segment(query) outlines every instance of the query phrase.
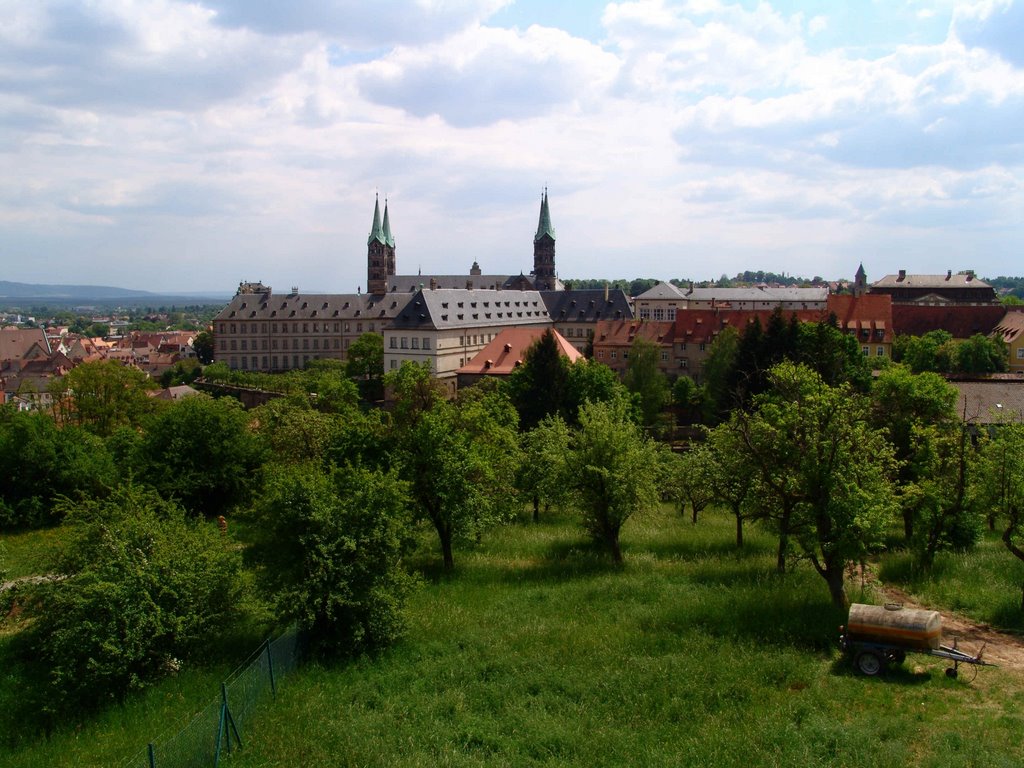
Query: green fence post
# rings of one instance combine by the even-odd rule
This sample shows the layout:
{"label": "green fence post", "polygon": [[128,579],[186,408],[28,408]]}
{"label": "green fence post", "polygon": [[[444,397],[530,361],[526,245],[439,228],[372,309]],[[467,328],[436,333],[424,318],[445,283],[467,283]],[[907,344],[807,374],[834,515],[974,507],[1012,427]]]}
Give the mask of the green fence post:
{"label": "green fence post", "polygon": [[273,659],[271,651],[271,640],[269,637],[266,641],[266,649],[268,665],[270,683],[273,697],[276,699],[276,685],[273,662]]}
{"label": "green fence post", "polygon": [[215,768],[219,764],[219,760],[222,742],[226,739],[227,749],[229,755],[231,752],[231,736],[233,732],[238,747],[241,748],[242,742],[236,725],[229,708],[227,694],[226,683],[222,682],[221,686],[222,698],[221,711],[219,721],[217,743],[214,764]]}
{"label": "green fence post", "polygon": [[148,758],[149,768],[155,768],[156,764],[155,757],[155,751],[153,743],[148,743]]}

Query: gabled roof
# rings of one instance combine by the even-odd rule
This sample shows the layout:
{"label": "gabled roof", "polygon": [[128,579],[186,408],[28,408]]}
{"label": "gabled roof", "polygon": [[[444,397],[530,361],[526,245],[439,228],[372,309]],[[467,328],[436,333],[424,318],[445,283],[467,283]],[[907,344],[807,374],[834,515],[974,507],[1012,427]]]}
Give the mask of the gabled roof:
{"label": "gabled roof", "polygon": [[567,290],[541,291],[541,295],[551,318],[554,323],[590,323],[606,319],[634,319],[633,309],[625,293],[620,289],[608,290],[606,299],[604,289],[580,289]]}
{"label": "gabled roof", "polygon": [[370,294],[311,294],[293,293],[279,296],[268,292],[263,294],[237,294],[215,318],[216,321],[235,320],[323,321],[328,320],[371,320],[392,317],[408,300],[408,295],[383,297]]}
{"label": "gabled roof", "polygon": [[828,289],[825,285],[815,287],[787,287],[709,288],[694,288],[683,293],[686,300],[707,302],[712,300],[717,303],[740,302],[812,302],[821,303],[827,301]]}
{"label": "gabled roof", "polygon": [[1017,422],[1024,418],[1024,379],[1005,375],[1004,377],[994,376],[987,380],[961,381],[953,379],[948,382],[959,390],[960,394],[957,412],[964,415],[965,421],[978,424],[993,424],[1005,421]]}
{"label": "gabled roof", "polygon": [[993,329],[991,335],[999,338],[1005,343],[1011,343],[1020,338],[1024,332],[1024,309],[1008,310],[1003,318]]}
{"label": "gabled roof", "polygon": [[51,348],[46,337],[44,330],[40,328],[2,328],[0,332],[0,360],[18,360],[24,357],[32,350],[33,346],[38,345],[41,351],[47,355],[51,352]]}
{"label": "gabled roof", "polygon": [[395,293],[413,293],[421,289],[437,288],[454,289],[506,289],[519,276],[497,275],[452,275],[419,274],[415,275],[392,275],[387,278],[386,290],[388,294]]}
{"label": "gabled roof", "polygon": [[[715,308],[713,309],[685,309],[677,311],[675,321],[675,338],[677,343],[709,343],[723,330],[728,327],[735,327],[741,334],[756,318],[760,323],[762,328],[766,328],[774,310],[738,310]],[[791,316],[795,315],[800,322],[818,322],[827,317],[826,311],[818,309],[783,310],[783,318],[788,322]]]}
{"label": "gabled roof", "polygon": [[954,274],[950,271],[946,275],[916,274],[908,274],[904,272],[895,275],[890,274],[871,284],[871,288],[904,288],[927,289],[967,288],[980,289],[991,289],[990,285],[974,276],[973,273]]}
{"label": "gabled roof", "polygon": [[410,298],[388,327],[392,329],[425,329],[468,328],[492,326],[532,325],[547,325],[551,320],[546,307],[538,291],[451,289],[420,290]]}
{"label": "gabled roof", "polygon": [[[507,328],[502,331],[470,361],[458,370],[458,374],[495,375],[508,375],[524,360],[527,351],[549,329],[541,328]],[[584,356],[556,331],[552,330],[561,355],[572,363]]]}
{"label": "gabled roof", "polygon": [[594,346],[630,346],[636,338],[642,338],[657,344],[672,344],[674,337],[674,321],[661,321],[607,320],[598,322],[594,334]]}
{"label": "gabled roof", "polygon": [[1005,308],[998,304],[976,305],[952,305],[926,306],[911,304],[894,303],[892,308],[894,333],[921,336],[930,331],[939,329],[947,331],[956,339],[966,339],[978,333],[988,336],[1002,320],[1005,314]]}
{"label": "gabled roof", "polygon": [[677,286],[667,282],[660,282],[643,293],[636,297],[635,301],[676,299],[685,300],[685,292]]}
{"label": "gabled roof", "polygon": [[840,329],[847,332],[882,331],[882,339],[872,335],[872,341],[891,342],[894,334],[893,327],[893,304],[890,296],[886,294],[866,294],[859,296],[848,294],[833,294],[828,297],[826,313],[835,314]]}

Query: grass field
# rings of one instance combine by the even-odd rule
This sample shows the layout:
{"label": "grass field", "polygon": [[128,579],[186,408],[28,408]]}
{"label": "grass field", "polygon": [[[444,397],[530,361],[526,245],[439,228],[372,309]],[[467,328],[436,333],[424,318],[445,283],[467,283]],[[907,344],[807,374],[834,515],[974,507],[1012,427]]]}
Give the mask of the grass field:
{"label": "grass field", "polygon": [[[230,766],[647,766],[1017,766],[1024,755],[1024,678],[1018,670],[983,669],[973,683],[946,679],[942,662],[917,655],[882,679],[855,675],[836,649],[836,627],[846,618],[831,607],[823,581],[806,566],[782,578],[774,576],[774,540],[751,529],[743,553],[734,551],[731,516],[709,513],[695,526],[667,510],[630,521],[623,533],[625,568],[614,569],[605,553],[593,549],[569,517],[510,526],[490,534],[476,551],[456,551],[456,573],[447,577],[436,570],[435,542],[427,536],[412,564],[425,573],[425,586],[413,598],[408,639],[380,656],[329,666],[310,664],[289,676],[277,699],[261,707]],[[20,746],[0,761],[5,767],[115,765],[190,710],[199,710],[215,693],[218,668],[185,674],[79,727],[57,731],[49,740]],[[996,561],[995,549],[978,558],[983,567],[1005,568],[1013,558]],[[9,681],[0,681],[0,704],[12,694]]]}

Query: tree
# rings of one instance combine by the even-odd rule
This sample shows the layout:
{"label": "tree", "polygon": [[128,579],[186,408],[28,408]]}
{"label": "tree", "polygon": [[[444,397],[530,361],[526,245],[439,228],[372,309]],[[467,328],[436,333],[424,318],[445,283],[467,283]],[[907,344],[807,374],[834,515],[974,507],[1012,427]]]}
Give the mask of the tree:
{"label": "tree", "polygon": [[914,537],[915,521],[919,514],[921,505],[929,501],[929,496],[918,487],[919,481],[929,482],[935,456],[931,441],[942,434],[948,434],[960,421],[956,412],[957,390],[937,374],[929,372],[914,374],[904,365],[894,365],[880,373],[873,385],[871,395],[871,420],[876,429],[882,430],[893,450],[897,465],[895,480],[903,517],[905,539],[909,543]]}
{"label": "tree", "polygon": [[249,556],[257,563],[263,584],[272,596],[281,618],[298,621],[309,632],[314,649],[327,655],[352,655],[385,647],[405,633],[405,604],[415,580],[402,568],[402,558],[409,545],[410,520],[407,488],[395,474],[350,467],[326,471],[319,465],[306,463],[271,468],[253,513],[253,543]]}
{"label": "tree", "polygon": [[753,468],[747,461],[740,442],[741,435],[727,423],[708,431],[706,441],[707,450],[704,456],[707,462],[705,474],[708,484],[716,500],[729,507],[735,517],[736,545],[739,549],[744,546],[743,525],[745,513],[755,482]]}
{"label": "tree", "polygon": [[653,426],[657,421],[670,397],[669,385],[666,377],[659,367],[661,351],[660,345],[638,336],[632,343],[624,377],[625,386],[638,397],[641,418],[644,426]]}
{"label": "tree", "polygon": [[726,417],[729,411],[735,403],[734,394],[730,388],[730,379],[732,370],[735,365],[739,349],[740,334],[734,326],[730,325],[722,330],[715,338],[710,346],[702,368],[704,400],[704,418],[709,423],[715,423]]}
{"label": "tree", "polygon": [[780,532],[779,566],[781,570],[791,536],[825,582],[835,606],[846,604],[844,573],[848,562],[862,560],[879,542],[889,517],[895,510],[895,502],[888,476],[892,468],[892,451],[879,433],[869,426],[867,401],[845,385],[831,388],[806,366],[783,362],[769,370],[770,391],[755,398],[753,413],[736,412],[729,424],[740,459],[752,466],[757,488],[749,505],[756,517],[776,523]]}
{"label": "tree", "polygon": [[679,504],[681,513],[685,514],[687,503],[691,508],[691,523],[697,523],[699,513],[716,499],[708,475],[710,456],[706,446],[696,446],[681,455],[667,450],[661,450],[662,464],[664,475],[662,480],[663,496]]}
{"label": "tree", "polygon": [[633,396],[622,383],[616,373],[608,366],[595,360],[581,359],[570,365],[568,369],[567,400],[565,418],[570,425],[578,425],[579,411],[586,403],[607,402],[622,402],[635,419],[639,418]]}
{"label": "tree", "polygon": [[[514,486],[519,460],[517,413],[505,394],[474,386],[458,403],[424,396],[432,390],[423,390],[414,366],[402,366],[411,370],[397,389],[395,431],[396,455],[403,479],[407,480],[417,517],[430,521],[438,535],[445,570],[454,569],[453,547],[456,540],[476,540],[490,527],[509,518],[515,511],[517,503]],[[416,398],[417,403],[404,402],[404,397]]]}
{"label": "tree", "polygon": [[547,506],[552,503],[559,505],[567,501],[570,471],[566,459],[566,454],[570,441],[570,431],[564,420],[558,415],[544,418],[535,428],[521,435],[522,460],[517,477],[517,487],[525,497],[532,499],[534,523],[539,521],[541,501]]}
{"label": "tree", "polygon": [[109,436],[116,428],[123,425],[138,426],[143,417],[154,410],[154,403],[145,392],[153,387],[146,374],[138,369],[112,360],[81,363],[60,379],[52,380],[50,386],[56,415],[61,422],[82,426],[103,437]]}
{"label": "tree", "polygon": [[[1001,538],[1006,549],[1018,560],[1024,562],[1024,423],[1000,423],[991,439],[983,447],[976,487],[976,493],[983,508],[1003,526]],[[1020,609],[1024,612],[1024,583],[1022,583]]]}
{"label": "tree", "polygon": [[25,604],[34,621],[28,629],[28,646],[48,681],[46,705],[52,711],[65,712],[120,700],[128,692],[148,686],[209,646],[212,637],[229,627],[241,592],[239,553],[211,526],[188,520],[180,508],[151,491],[122,485],[105,500],[88,500],[68,504],[69,541],[56,567],[62,578],[43,583]]}
{"label": "tree", "polygon": [[952,364],[953,337],[949,332],[942,330],[933,330],[921,336],[898,335],[893,342],[893,361],[904,363],[913,373],[930,372],[950,372]]}
{"label": "tree", "polygon": [[198,333],[193,339],[192,347],[200,363],[205,366],[214,362],[215,353],[214,340],[213,334],[209,330],[205,330]]}
{"label": "tree", "polygon": [[955,370],[962,373],[984,374],[988,373],[1005,372],[1008,367],[1006,346],[1002,342],[979,333],[974,335],[969,339],[961,341],[957,346],[955,357]]}
{"label": "tree", "polygon": [[378,333],[364,333],[352,343],[347,352],[346,375],[355,381],[363,400],[369,402],[377,402],[383,399],[384,395],[383,379],[384,375],[384,353],[383,336]]}
{"label": "tree", "polygon": [[526,351],[522,365],[518,366],[507,379],[507,385],[510,397],[519,414],[520,428],[526,432],[538,425],[545,417],[558,414],[565,415],[568,405],[567,400],[569,372],[569,363],[562,353],[552,330],[548,329]]}
{"label": "tree", "polygon": [[0,406],[0,501],[0,529],[40,526],[58,519],[61,508],[53,503],[60,497],[103,496],[116,484],[116,468],[112,457],[101,439],[83,429],[72,426],[59,429],[48,415],[37,412],[19,412],[7,406]]}
{"label": "tree", "polygon": [[199,393],[174,402],[149,421],[139,449],[140,475],[167,497],[177,498],[192,513],[211,516],[222,514],[248,497],[252,489],[255,471],[261,463],[260,446],[250,428],[249,417],[238,401],[231,398],[213,398]]}
{"label": "tree", "polygon": [[856,392],[865,393],[871,388],[872,375],[868,357],[863,354],[856,337],[840,331],[835,315],[830,315],[828,320],[815,323],[800,323],[797,333],[795,361],[803,363],[818,373],[826,384],[834,387],[848,382]]}
{"label": "tree", "polygon": [[630,517],[655,505],[658,500],[658,483],[660,476],[658,450],[634,421],[626,403],[620,399],[608,402],[592,402],[581,406],[579,414],[580,425],[574,434],[568,457],[569,464],[573,469],[570,490],[583,518],[584,528],[593,538],[608,548],[616,565],[623,562],[620,540],[621,528]]}

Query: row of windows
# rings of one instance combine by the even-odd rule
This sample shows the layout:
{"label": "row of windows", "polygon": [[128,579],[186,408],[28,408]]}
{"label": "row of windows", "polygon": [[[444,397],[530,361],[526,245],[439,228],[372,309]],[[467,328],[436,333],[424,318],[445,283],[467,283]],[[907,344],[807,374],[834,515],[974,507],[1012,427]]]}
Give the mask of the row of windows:
{"label": "row of windows", "polygon": [[[344,344],[340,338],[324,339],[321,347],[320,338],[302,338],[301,343],[301,349],[326,350],[332,348],[336,350],[349,348],[352,339],[344,339]],[[257,350],[257,340],[253,339],[250,347],[248,340],[242,338],[240,342],[234,339],[229,340],[219,339],[219,352],[242,350],[241,351]],[[290,349],[296,350],[300,349],[300,339],[291,339]],[[279,339],[270,339],[270,348],[276,351],[279,347]],[[261,339],[259,348],[265,351],[269,348],[267,339]],[[282,349],[289,350],[289,339],[282,339],[280,345]]]}
{"label": "row of windows", "polygon": [[275,355],[270,357],[265,355],[260,358],[256,356],[231,357],[229,361],[229,367],[233,369],[252,370],[274,370],[303,367],[310,361],[310,355],[292,355],[290,359],[287,355],[279,357]]}
{"label": "row of windows", "polygon": [[[311,323],[305,322],[279,323],[275,322],[270,324],[270,333],[275,334],[279,332],[296,334],[300,333],[328,333],[332,331],[336,333],[345,332],[351,332],[352,323],[348,322],[321,323],[315,322]],[[245,333],[257,334],[266,332],[265,327],[262,331],[259,323],[248,323],[249,331],[246,323],[220,323],[220,333],[230,332],[230,334]],[[364,330],[364,322],[355,322],[355,331],[361,334]],[[366,323],[368,332],[375,332],[375,322]]]}
{"label": "row of windows", "polygon": [[[877,346],[876,351],[876,357],[883,357],[886,355],[884,346]],[[863,355],[868,356],[870,355],[870,347],[867,345],[862,346],[862,351]]]}
{"label": "row of windows", "polygon": [[431,344],[429,337],[401,337],[391,336],[389,340],[389,347],[392,349],[419,349],[430,350]]}

